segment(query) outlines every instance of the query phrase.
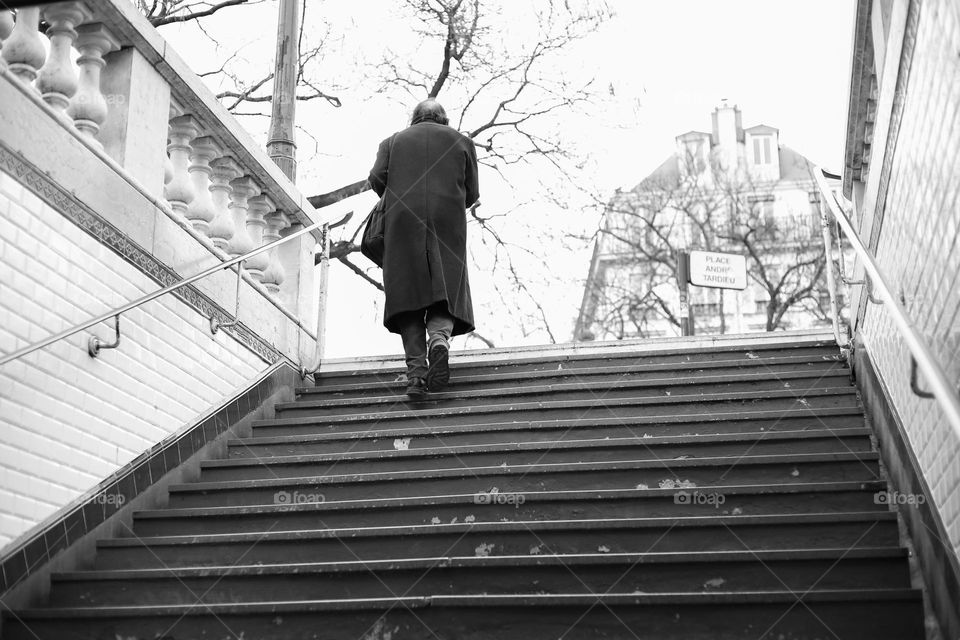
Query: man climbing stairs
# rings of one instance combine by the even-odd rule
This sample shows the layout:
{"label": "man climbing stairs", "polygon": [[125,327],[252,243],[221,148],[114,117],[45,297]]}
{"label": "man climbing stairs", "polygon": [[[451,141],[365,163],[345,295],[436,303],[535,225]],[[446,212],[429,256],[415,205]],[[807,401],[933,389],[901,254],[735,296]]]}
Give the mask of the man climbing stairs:
{"label": "man climbing stairs", "polygon": [[290,403],[276,406],[276,418],[255,423],[251,438],[230,441],[225,459],[203,462],[199,482],[172,486],[166,508],[134,513],[134,536],[100,541],[92,567],[53,575],[47,606],[5,615],[4,636],[11,639],[122,638],[366,639],[593,638],[911,639],[924,637],[922,593],[911,586],[909,561],[873,442],[848,371],[834,344],[816,339],[718,341],[713,347],[672,345],[642,351],[623,345],[598,354],[571,347],[542,352],[490,352],[482,358],[452,358],[452,386],[420,403],[409,403],[396,366],[324,371]]}

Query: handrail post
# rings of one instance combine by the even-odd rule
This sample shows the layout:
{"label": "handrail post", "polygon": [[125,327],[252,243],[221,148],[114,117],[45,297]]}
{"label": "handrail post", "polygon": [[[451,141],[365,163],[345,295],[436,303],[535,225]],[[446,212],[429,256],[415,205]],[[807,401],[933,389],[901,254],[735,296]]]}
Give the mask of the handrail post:
{"label": "handrail post", "polygon": [[[849,346],[849,338],[841,337],[839,307],[837,300],[837,289],[833,266],[833,251],[830,224],[819,198],[818,199],[818,209],[825,255],[826,276],[831,312],[832,327],[835,340],[845,355]],[[842,254],[842,244],[838,247]]]}

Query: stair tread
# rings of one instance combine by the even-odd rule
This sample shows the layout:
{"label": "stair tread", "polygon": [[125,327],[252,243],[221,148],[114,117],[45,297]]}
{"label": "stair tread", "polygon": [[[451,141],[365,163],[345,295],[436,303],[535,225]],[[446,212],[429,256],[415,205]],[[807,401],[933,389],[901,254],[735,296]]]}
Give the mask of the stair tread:
{"label": "stair tread", "polygon": [[[627,358],[659,358],[666,357],[687,358],[688,363],[692,357],[739,353],[746,359],[763,359],[761,354],[776,351],[790,352],[799,349],[809,349],[823,352],[819,357],[840,360],[839,350],[833,336],[789,336],[777,331],[778,340],[769,342],[757,342],[757,335],[751,336],[751,344],[695,344],[695,339],[685,338],[682,344],[678,344],[676,339],[670,339],[671,344],[656,345],[657,339],[643,339],[633,344],[654,347],[646,350],[639,350],[629,341],[615,341],[616,350],[600,351],[591,348],[588,352],[575,350],[584,344],[548,345],[555,352],[526,356],[514,356],[506,358],[483,358],[481,353],[458,351],[451,352],[451,364],[474,367],[498,367],[520,365],[577,362],[588,360],[621,360]],[[405,371],[402,353],[349,359],[352,368],[333,369],[342,363],[328,361],[327,368],[314,375],[322,378],[366,375],[372,373],[389,373]],[[355,366],[366,362],[381,363],[380,367]],[[384,362],[397,362],[383,366]]]}
{"label": "stair tread", "polygon": [[516,530],[588,530],[632,528],[728,526],[745,525],[896,521],[897,512],[879,510],[862,512],[839,512],[804,514],[682,516],[672,517],[581,519],[483,522],[341,528],[305,529],[277,531],[273,530],[247,533],[174,535],[130,538],[117,538],[98,541],[98,547],[137,547],[155,544],[186,544],[236,542],[271,539],[277,540],[290,539],[380,536],[427,535],[454,532],[502,532]]}
{"label": "stair tread", "polygon": [[344,610],[370,610],[391,609],[398,606],[406,608],[423,608],[433,606],[462,607],[545,606],[594,606],[601,603],[610,606],[719,603],[726,604],[821,602],[837,601],[848,602],[861,601],[919,601],[923,593],[918,589],[858,589],[827,589],[798,592],[790,590],[766,591],[643,593],[609,593],[589,595],[577,594],[462,595],[407,596],[384,598],[360,598],[238,603],[200,603],[173,605],[144,605],[44,608],[27,609],[16,612],[20,619],[146,615],[196,615],[236,613],[267,613]]}
{"label": "stair tread", "polygon": [[[675,376],[653,379],[606,381],[583,381],[519,386],[515,385],[505,387],[469,390],[452,389],[448,391],[431,393],[429,399],[437,401],[527,395],[556,394],[554,393],[599,390],[605,393],[615,390],[731,384],[762,382],[773,384],[800,380],[833,381],[837,378],[849,378],[849,371],[839,370],[830,372],[812,371],[802,371],[787,373],[774,373],[768,372],[694,376]],[[299,399],[291,403],[280,403],[279,407],[321,406],[326,407],[385,404],[395,402],[402,387],[397,384],[398,394],[379,396],[359,396],[339,398]]]}
{"label": "stair tread", "polygon": [[[404,395],[384,397],[382,403],[404,403],[421,408],[405,411],[391,412],[391,417],[406,413],[417,415],[449,415],[478,412],[515,411],[526,409],[561,408],[587,408],[584,406],[626,406],[656,404],[671,404],[740,401],[759,399],[772,399],[791,398],[798,400],[813,396],[855,395],[855,386],[841,386],[804,389],[776,389],[756,391],[739,391],[697,394],[626,398],[604,398],[600,396],[595,399],[529,401],[524,402],[426,408],[431,404],[458,397],[456,393],[429,395],[426,399],[413,403]],[[279,412],[296,409],[300,410],[342,406],[331,400],[303,400],[287,403],[278,403],[275,408]],[[332,416],[318,416],[324,420],[343,416],[336,414]],[[368,404],[362,398],[355,401],[359,405]],[[492,393],[483,393],[481,397],[491,397]],[[283,417],[272,422],[284,422]],[[797,390],[805,392],[798,396]]]}
{"label": "stair tread", "polygon": [[525,451],[611,448],[648,447],[683,444],[696,445],[719,443],[734,443],[754,440],[762,441],[802,440],[853,437],[869,437],[870,431],[866,427],[840,430],[767,431],[732,434],[716,434],[689,436],[647,436],[591,438],[513,442],[498,444],[489,444],[437,446],[408,449],[366,450],[342,452],[278,455],[270,455],[267,459],[257,456],[203,461],[200,467],[205,469],[237,467],[268,464],[293,464],[311,462],[370,460],[396,458],[432,458],[462,454],[501,453]]}
{"label": "stair tread", "polygon": [[543,554],[537,555],[448,556],[325,562],[304,562],[277,564],[262,564],[130,569],[86,570],[57,573],[52,576],[55,581],[154,579],[169,577],[198,577],[228,575],[281,575],[291,573],[332,573],[365,572],[377,570],[401,570],[447,568],[528,566],[572,566],[585,565],[735,562],[753,562],[895,558],[908,558],[907,550],[899,547],[848,548],[680,552]]}
{"label": "stair tread", "polygon": [[[655,372],[764,367],[791,365],[803,365],[830,364],[838,370],[849,373],[849,369],[844,362],[832,358],[826,359],[819,359],[808,356],[786,356],[770,358],[750,358],[697,362],[659,363],[624,365],[614,365],[606,367],[576,367],[534,371],[510,372],[498,372],[483,374],[470,374],[456,377],[457,384],[474,384],[492,380],[524,380],[548,378],[579,377],[589,377],[597,375],[639,374]],[[387,387],[403,388],[407,382],[403,376],[397,375],[392,380],[369,382],[353,382],[346,384],[295,387],[296,394],[319,394],[380,389]]]}
{"label": "stair tread", "polygon": [[473,476],[494,475],[509,473],[517,474],[546,473],[573,471],[662,467],[669,462],[669,467],[724,466],[767,464],[783,464],[826,461],[872,461],[880,459],[876,452],[830,452],[826,453],[775,454],[692,458],[664,460],[624,460],[593,462],[518,464],[503,464],[495,466],[462,467],[443,469],[409,470],[328,475],[217,481],[201,481],[170,486],[170,491],[204,491],[216,488],[265,487],[282,486],[300,482],[319,484],[330,484],[348,482],[381,481],[416,478],[420,479],[446,477],[455,477],[466,474]]}
{"label": "stair tread", "polygon": [[[613,489],[534,491],[522,491],[525,502],[580,501],[671,497],[679,491],[703,491],[727,495],[752,495],[857,492],[881,489],[886,485],[882,480],[865,482],[853,481],[811,483],[734,485],[658,487],[643,489]],[[134,519],[151,519],[200,515],[221,515],[250,513],[312,511],[324,511],[360,509],[396,508],[408,506],[434,506],[446,504],[463,504],[473,502],[478,493],[450,494],[386,498],[355,499],[284,505],[273,504],[213,506],[209,507],[171,507],[134,512]],[[504,491],[504,495],[518,492]]]}
{"label": "stair tread", "polygon": [[[595,408],[608,409],[620,407],[687,404],[695,406],[713,403],[725,404],[746,403],[756,400],[795,400],[794,404],[805,402],[810,397],[856,397],[854,387],[836,387],[807,390],[801,398],[792,390],[775,390],[760,392],[738,392],[684,396],[644,398],[581,400],[551,400],[539,402],[523,402],[500,404],[483,404],[463,406],[427,408],[431,404],[429,400],[414,403],[398,398],[398,403],[418,406],[418,408],[397,410],[385,415],[381,412],[362,412],[279,418],[254,423],[253,427],[307,425],[319,423],[328,424],[406,419],[421,419],[431,417],[445,417],[482,414],[569,409],[584,411]],[[302,409],[313,408],[308,406],[295,406],[290,408]],[[296,405],[307,405],[310,403],[292,403]]]}
{"label": "stair tread", "polygon": [[[457,425],[420,425],[409,427],[289,435],[261,436],[229,440],[228,444],[240,443],[251,444],[277,444],[297,442],[321,442],[370,437],[381,438],[410,435],[453,434],[507,430],[566,429],[597,426],[651,426],[665,424],[700,423],[708,425],[712,422],[731,421],[751,421],[769,419],[780,421],[791,418],[810,418],[844,416],[863,416],[860,407],[830,407],[828,408],[721,412],[712,412],[708,415],[698,414],[685,414],[642,417],[584,418],[480,423]],[[274,420],[253,421],[253,427],[274,427]],[[309,419],[295,418],[300,425],[312,422],[321,422],[322,418]]]}

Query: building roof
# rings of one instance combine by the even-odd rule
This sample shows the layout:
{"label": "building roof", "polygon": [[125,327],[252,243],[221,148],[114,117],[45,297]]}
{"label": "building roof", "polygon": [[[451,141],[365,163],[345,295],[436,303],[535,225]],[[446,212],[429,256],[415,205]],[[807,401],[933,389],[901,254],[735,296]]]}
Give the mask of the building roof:
{"label": "building roof", "polygon": [[[798,152],[785,145],[780,145],[779,150],[780,180],[790,181],[811,180],[813,164]],[[673,153],[631,190],[637,192],[656,187],[671,188],[679,182],[680,174],[678,155]]]}
{"label": "building roof", "polygon": [[685,133],[676,136],[676,139],[696,138],[711,137],[710,133],[700,131],[692,130]]}
{"label": "building roof", "polygon": [[745,132],[754,133],[775,133],[780,130],[776,128],[768,125],[761,124],[751,127],[743,129]]}

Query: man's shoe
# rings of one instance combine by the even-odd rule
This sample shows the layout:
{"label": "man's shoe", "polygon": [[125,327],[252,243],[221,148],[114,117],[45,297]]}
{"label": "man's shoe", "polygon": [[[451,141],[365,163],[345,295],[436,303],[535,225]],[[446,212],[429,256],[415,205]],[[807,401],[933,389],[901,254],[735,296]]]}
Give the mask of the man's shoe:
{"label": "man's shoe", "polygon": [[429,366],[426,380],[428,388],[432,391],[439,391],[443,389],[448,385],[450,377],[449,368],[449,347],[445,340],[440,339],[436,341],[430,346],[429,353]]}
{"label": "man's shoe", "polygon": [[420,400],[426,397],[427,393],[427,386],[425,380],[419,377],[411,377],[408,382],[406,393],[412,400]]}

